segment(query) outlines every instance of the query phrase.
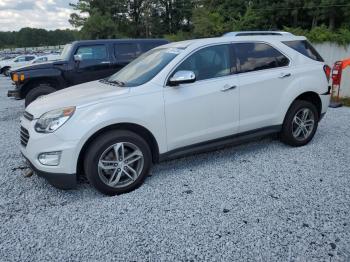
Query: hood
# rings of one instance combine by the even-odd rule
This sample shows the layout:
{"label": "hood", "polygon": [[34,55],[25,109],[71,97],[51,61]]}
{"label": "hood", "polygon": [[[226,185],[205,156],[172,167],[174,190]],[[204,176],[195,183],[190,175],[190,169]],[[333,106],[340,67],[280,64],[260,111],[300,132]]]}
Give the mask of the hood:
{"label": "hood", "polygon": [[100,81],[94,81],[86,83],[67,88],[39,98],[29,105],[26,109],[26,111],[33,115],[35,119],[39,117],[43,114],[52,110],[58,109],[71,106],[75,106],[78,108],[82,106],[86,106],[90,104],[101,103],[114,97],[124,95],[128,93],[130,89],[125,87],[120,87],[99,82]]}
{"label": "hood", "polygon": [[57,61],[50,61],[41,63],[31,64],[19,67],[12,69],[12,72],[21,72],[31,70],[43,69],[47,69],[52,68],[57,65],[58,66],[62,66],[63,64],[67,64],[68,62],[63,60],[59,60]]}

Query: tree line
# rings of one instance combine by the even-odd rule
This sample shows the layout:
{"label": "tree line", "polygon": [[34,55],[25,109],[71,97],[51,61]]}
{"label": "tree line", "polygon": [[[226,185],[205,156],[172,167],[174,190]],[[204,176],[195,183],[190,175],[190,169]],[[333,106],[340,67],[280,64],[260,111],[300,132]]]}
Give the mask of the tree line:
{"label": "tree line", "polygon": [[349,30],[350,24],[350,0],[78,0],[77,4],[70,4],[77,11],[71,15],[70,23],[74,26],[81,29],[81,37],[86,38],[137,37],[165,37],[176,39],[195,37],[203,37],[218,36],[228,31],[251,30],[265,30],[288,29],[296,31],[310,31],[321,28],[323,31],[334,32],[341,30]]}
{"label": "tree line", "polygon": [[77,30],[59,30],[49,31],[42,29],[23,28],[18,32],[0,32],[0,47],[14,47],[39,46],[63,44],[78,39],[129,38],[144,37],[148,38],[165,37],[172,41],[193,38],[219,36],[228,31],[253,30],[287,30],[299,34],[305,35],[315,42],[330,41],[335,41],[339,43],[350,43],[350,0],[79,0],[74,4],[70,4],[74,10],[69,21]]}
{"label": "tree line", "polygon": [[75,40],[80,38],[78,30],[56,30],[48,31],[44,29],[30,28],[23,28],[18,31],[0,32],[0,48],[28,47],[47,46],[63,45],[67,43]]}

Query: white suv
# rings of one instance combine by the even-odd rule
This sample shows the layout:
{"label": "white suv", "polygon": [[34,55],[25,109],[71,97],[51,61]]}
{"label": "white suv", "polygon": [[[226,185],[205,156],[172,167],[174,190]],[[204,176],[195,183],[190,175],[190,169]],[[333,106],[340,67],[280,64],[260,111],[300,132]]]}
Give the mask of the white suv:
{"label": "white suv", "polygon": [[320,120],[326,112],[330,98],[330,89],[328,84],[329,70],[320,56],[305,38],[289,34],[273,35],[259,35],[229,36],[172,43],[154,49],[146,53],[109,78],[82,84],[43,97],[28,106],[21,120],[21,151],[36,173],[47,178],[49,182],[60,188],[69,188],[75,186],[78,174],[85,174],[92,185],[104,194],[113,195],[128,192],[142,184],[153,163],[195,152],[218,148],[259,136],[278,132],[282,141],[293,146],[303,146],[313,138]]}

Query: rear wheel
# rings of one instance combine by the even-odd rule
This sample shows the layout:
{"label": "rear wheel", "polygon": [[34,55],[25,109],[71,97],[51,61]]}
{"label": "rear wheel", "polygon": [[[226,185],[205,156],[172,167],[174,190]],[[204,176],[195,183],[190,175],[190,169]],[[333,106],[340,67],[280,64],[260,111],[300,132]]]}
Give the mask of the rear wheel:
{"label": "rear wheel", "polygon": [[314,104],[307,101],[300,100],[296,100],[291,106],[286,115],[283,125],[281,133],[281,140],[285,143],[292,146],[301,146],[305,145],[311,141],[317,129],[319,120],[318,112]]}
{"label": "rear wheel", "polygon": [[110,131],[98,137],[89,147],[85,155],[84,164],[85,173],[90,183],[99,191],[107,195],[115,195],[129,192],[135,189],[141,185],[146,177],[151,166],[151,161],[152,157],[150,149],[147,143],[139,136],[133,132],[120,130],[116,131]]}
{"label": "rear wheel", "polygon": [[28,92],[25,98],[25,107],[26,107],[31,103],[37,99],[42,96],[47,95],[56,91],[58,91],[50,85],[48,84],[40,84],[32,89]]}

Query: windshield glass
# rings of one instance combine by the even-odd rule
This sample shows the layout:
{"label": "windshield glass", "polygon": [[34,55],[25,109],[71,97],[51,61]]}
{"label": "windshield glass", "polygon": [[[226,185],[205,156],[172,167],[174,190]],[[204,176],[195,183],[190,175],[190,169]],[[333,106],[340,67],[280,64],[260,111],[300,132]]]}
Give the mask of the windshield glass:
{"label": "windshield glass", "polygon": [[72,44],[66,44],[64,47],[64,48],[61,53],[61,59],[64,60],[69,60],[69,57],[72,46]]}
{"label": "windshield glass", "polygon": [[107,81],[116,83],[121,86],[132,87],[141,85],[149,81],[154,77],[168,64],[183,50],[176,48],[158,48],[150,51],[144,54],[126,66],[118,72],[110,77]]}

